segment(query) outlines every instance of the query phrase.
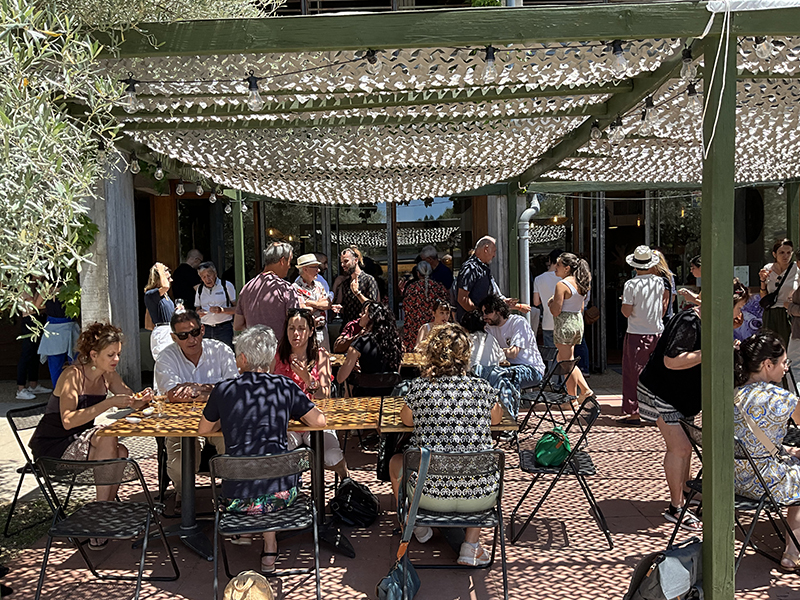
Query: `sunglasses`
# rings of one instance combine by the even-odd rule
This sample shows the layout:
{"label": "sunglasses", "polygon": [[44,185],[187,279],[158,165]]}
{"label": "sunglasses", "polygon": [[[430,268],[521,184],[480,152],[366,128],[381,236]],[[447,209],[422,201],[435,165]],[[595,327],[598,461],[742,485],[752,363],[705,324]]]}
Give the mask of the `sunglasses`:
{"label": "sunglasses", "polygon": [[197,337],[201,335],[201,326],[190,331],[178,333],[176,331],[174,334],[179,340],[183,341],[187,340],[190,335],[193,337]]}

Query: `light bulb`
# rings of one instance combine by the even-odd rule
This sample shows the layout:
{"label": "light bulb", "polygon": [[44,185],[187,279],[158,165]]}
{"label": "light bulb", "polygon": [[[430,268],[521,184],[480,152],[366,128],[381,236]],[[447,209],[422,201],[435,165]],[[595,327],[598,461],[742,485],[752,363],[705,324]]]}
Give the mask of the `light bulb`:
{"label": "light bulb", "polygon": [[241,207],[241,211],[242,213],[246,213],[248,210],[247,204],[244,202],[242,202]]}
{"label": "light bulb", "polygon": [[126,113],[131,114],[135,113],[138,110],[139,106],[138,100],[136,94],[136,85],[137,81],[131,77],[130,77],[124,81],[126,84],[125,93],[122,100],[122,105]]}
{"label": "light bulb", "polygon": [[254,76],[252,70],[246,80],[248,83],[248,93],[247,104],[251,111],[256,112],[260,111],[264,106],[264,101],[259,93],[258,82],[258,78]]}
{"label": "light bulb", "polygon": [[130,167],[130,171],[133,175],[140,173],[141,169],[140,163],[139,163],[138,159],[134,153],[131,158]]}
{"label": "light bulb", "polygon": [[366,54],[366,58],[368,63],[367,67],[367,71],[372,75],[377,75],[381,72],[383,65],[382,61],[378,58],[376,50],[368,50]]}
{"label": "light bulb", "polygon": [[696,79],[697,75],[697,68],[693,63],[692,53],[690,48],[684,48],[682,52],[682,65],[680,73],[681,78],[686,84]]}
{"label": "light bulb", "polygon": [[778,186],[776,191],[779,195],[783,195],[785,191],[785,188],[783,182],[781,182]]}
{"label": "light bulb", "polygon": [[694,83],[689,83],[687,87],[687,106],[692,113],[697,114],[701,114],[703,109],[703,104],[701,96],[697,93]]}
{"label": "light bulb", "polygon": [[202,196],[204,192],[204,190],[200,181],[199,180],[196,184],[196,195],[198,196]]}
{"label": "light bulb", "polygon": [[593,140],[600,140],[602,137],[602,132],[597,121],[592,124],[590,131],[590,138]]}
{"label": "light bulb", "polygon": [[175,191],[175,192],[178,196],[182,196],[185,192],[185,189],[183,181],[181,180],[177,185]]}
{"label": "light bulb", "polygon": [[646,109],[643,111],[638,130],[639,135],[645,136],[649,136],[652,131],[652,125],[648,118],[648,114]]}
{"label": "light bulb", "polygon": [[230,214],[232,210],[230,203],[229,203],[225,205],[224,211],[226,214]]}
{"label": "light bulb", "polygon": [[628,68],[628,62],[624,54],[621,40],[615,40],[612,44],[612,51],[614,58],[612,65],[612,69],[615,75],[619,77],[624,76]]}
{"label": "light bulb", "polygon": [[617,116],[616,120],[613,122],[612,126],[613,128],[609,136],[611,143],[616,145],[624,141],[625,137],[625,133],[623,127],[623,123],[620,116]]}
{"label": "light bulb", "polygon": [[154,173],[154,175],[155,179],[161,181],[164,177],[164,173],[161,162],[157,160],[156,165],[156,169]]}
{"label": "light bulb", "polygon": [[497,71],[495,63],[495,49],[491,46],[486,47],[486,60],[483,75],[483,83],[488,84],[494,82],[497,77]]}
{"label": "light bulb", "polygon": [[216,202],[217,198],[216,193],[213,191],[212,191],[208,198],[209,203],[213,204]]}
{"label": "light bulb", "polygon": [[645,104],[643,114],[643,120],[647,122],[651,127],[655,125],[658,120],[658,116],[653,100],[652,96],[645,98]]}
{"label": "light bulb", "polygon": [[768,59],[772,55],[773,47],[772,42],[765,37],[758,37],[758,35],[755,39],[756,48],[755,50],[756,54],[760,59],[764,60]]}

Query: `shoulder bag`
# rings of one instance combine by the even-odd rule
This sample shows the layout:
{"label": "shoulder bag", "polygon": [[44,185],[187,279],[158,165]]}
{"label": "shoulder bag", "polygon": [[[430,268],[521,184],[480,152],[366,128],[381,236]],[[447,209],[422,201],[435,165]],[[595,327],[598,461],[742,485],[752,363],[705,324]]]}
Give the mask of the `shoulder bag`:
{"label": "shoulder bag", "polygon": [[420,465],[414,494],[403,530],[401,542],[397,554],[397,560],[387,575],[376,585],[376,594],[379,600],[398,600],[413,599],[421,587],[420,579],[413,566],[408,560],[404,560],[412,534],[419,504],[430,461],[430,451],[426,448],[420,448]]}
{"label": "shoulder bag", "polygon": [[553,467],[562,465],[569,455],[571,451],[571,446],[567,435],[564,429],[560,426],[556,426],[553,430],[545,433],[536,444],[534,452],[537,464],[546,467]]}
{"label": "shoulder bag", "polygon": [[635,568],[629,588],[622,600],[703,600],[702,577],[702,542],[696,537],[692,537],[684,544],[675,546],[665,551],[652,553],[644,557]]}
{"label": "shoulder bag", "polygon": [[767,294],[760,299],[759,303],[762,309],[766,309],[773,308],[781,288],[784,283],[789,277],[790,272],[794,268],[795,264],[793,262],[785,272],[783,277],[780,280],[776,288],[773,292]]}

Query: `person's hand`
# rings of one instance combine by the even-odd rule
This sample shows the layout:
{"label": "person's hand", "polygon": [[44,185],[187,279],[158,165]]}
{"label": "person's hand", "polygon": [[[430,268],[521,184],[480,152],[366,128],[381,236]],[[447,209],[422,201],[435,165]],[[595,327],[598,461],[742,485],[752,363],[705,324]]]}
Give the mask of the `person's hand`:
{"label": "person's hand", "polygon": [[134,404],[134,399],[133,395],[121,394],[110,396],[109,401],[113,407],[122,409],[127,408],[132,408]]}
{"label": "person's hand", "polygon": [[342,305],[340,304],[333,304],[331,307],[331,308],[335,314],[338,314],[342,309]]}
{"label": "person's hand", "polygon": [[759,272],[759,277],[762,282],[766,282],[767,279],[769,275],[769,270],[762,268]]}
{"label": "person's hand", "polygon": [[689,290],[685,288],[681,288],[677,290],[677,294],[683,296],[684,298],[688,298],[694,294]]}
{"label": "person's hand", "polygon": [[356,295],[359,295],[359,290],[358,275],[359,274],[355,273],[352,276],[350,286],[351,291]]}
{"label": "person's hand", "polygon": [[183,400],[189,400],[193,398],[197,398],[200,394],[200,392],[197,385],[192,383],[185,383],[176,387],[173,391],[173,395],[176,399]]}
{"label": "person's hand", "polygon": [[308,385],[311,379],[311,375],[308,372],[306,359],[304,358],[302,359],[296,356],[292,356],[291,361],[291,366],[293,371]]}
{"label": "person's hand", "polygon": [[516,303],[515,308],[523,314],[528,314],[531,310],[531,306],[527,304]]}
{"label": "person's hand", "polygon": [[515,306],[518,302],[519,298],[505,298],[505,302],[508,307],[511,308]]}
{"label": "person's hand", "polygon": [[152,388],[148,387],[137,393],[133,396],[135,400],[141,402],[145,405],[151,402],[154,398],[155,394]]}
{"label": "person's hand", "polygon": [[218,306],[210,306],[208,311],[215,314],[219,314],[223,312],[223,311],[222,307]]}
{"label": "person's hand", "polygon": [[739,313],[739,314],[733,317],[733,328],[735,329],[739,327],[743,324],[744,320],[744,317],[742,313]]}
{"label": "person's hand", "polygon": [[208,313],[208,312],[201,309],[197,309],[196,311],[197,313],[201,318],[207,315]]}

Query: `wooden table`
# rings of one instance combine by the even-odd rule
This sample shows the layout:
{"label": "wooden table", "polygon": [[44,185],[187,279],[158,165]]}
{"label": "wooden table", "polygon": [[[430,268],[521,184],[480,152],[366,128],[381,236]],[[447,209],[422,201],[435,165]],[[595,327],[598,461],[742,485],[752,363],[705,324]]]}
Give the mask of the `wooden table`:
{"label": "wooden table", "polygon": [[[404,353],[401,362],[401,368],[405,367],[421,369],[424,363],[424,355],[420,353]],[[344,363],[346,354],[331,354],[330,358],[332,367],[341,367]]]}
{"label": "wooden table", "polygon": [[[195,502],[195,438],[222,436],[221,430],[201,437],[197,431],[205,402],[191,403],[165,403],[163,417],[151,416],[146,418],[139,410],[128,416],[141,418],[141,423],[132,423],[123,418],[97,433],[102,436],[133,437],[180,437],[182,454],[182,491],[181,524],[164,529],[168,535],[179,535],[184,544],[208,560],[214,559],[210,542],[197,524]],[[324,430],[377,429],[381,403],[381,397],[362,397],[358,398],[328,398],[315,400],[315,404],[326,415],[327,423],[324,428],[314,428],[297,421],[290,422],[288,429],[292,431],[311,431],[311,443],[315,461],[314,478],[312,482],[312,493],[320,516],[325,515],[324,470]]]}
{"label": "wooden table", "polygon": [[[394,433],[409,432],[413,431],[413,427],[408,426],[403,423],[400,417],[401,408],[405,405],[405,398],[401,397],[384,397],[378,428],[381,433]],[[492,431],[518,431],[518,424],[505,407],[503,407],[503,416],[500,423],[490,427]]]}

